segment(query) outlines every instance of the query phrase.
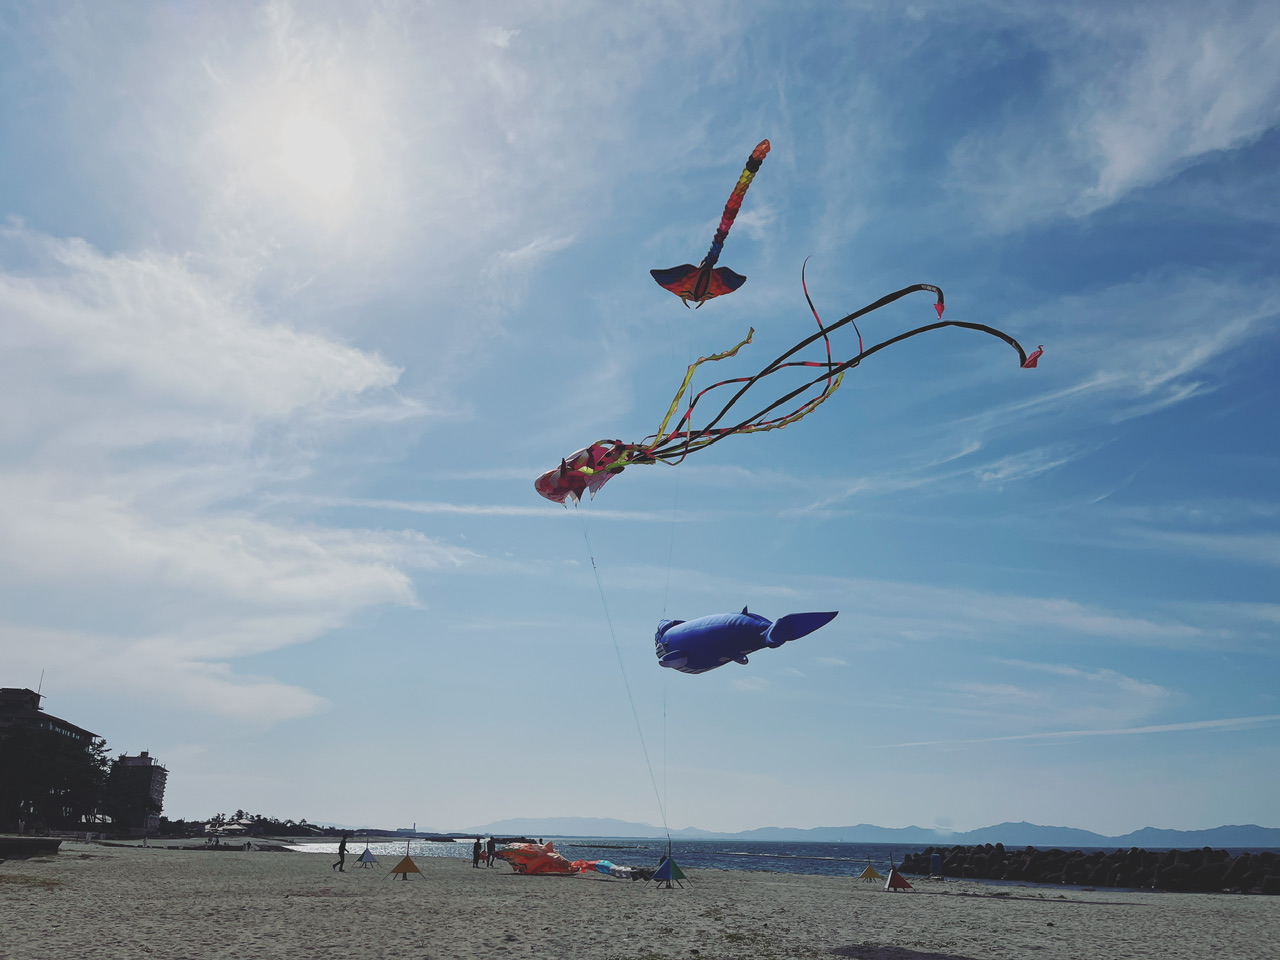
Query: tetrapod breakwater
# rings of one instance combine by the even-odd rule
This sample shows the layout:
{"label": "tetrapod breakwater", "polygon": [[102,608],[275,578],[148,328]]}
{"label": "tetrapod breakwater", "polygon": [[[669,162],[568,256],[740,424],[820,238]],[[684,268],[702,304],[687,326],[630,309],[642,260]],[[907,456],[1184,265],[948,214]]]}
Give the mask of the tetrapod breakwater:
{"label": "tetrapod breakwater", "polygon": [[941,857],[942,875],[947,877],[1121,888],[1141,888],[1185,892],[1229,892],[1280,895],[1280,856],[1273,852],[1233,852],[1208,848],[1185,850],[1149,851],[1138,848],[1090,851],[1028,848],[1008,851],[1002,843],[971,846],[931,847],[903,859],[900,869],[905,873],[931,875],[934,853]]}

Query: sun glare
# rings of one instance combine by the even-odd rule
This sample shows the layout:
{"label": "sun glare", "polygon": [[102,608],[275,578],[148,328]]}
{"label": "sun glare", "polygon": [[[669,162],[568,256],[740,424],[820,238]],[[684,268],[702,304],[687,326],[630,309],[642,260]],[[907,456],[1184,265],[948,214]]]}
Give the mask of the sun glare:
{"label": "sun glare", "polygon": [[309,113],[292,116],[280,129],[278,163],[286,174],[311,191],[321,194],[333,194],[342,191],[350,185],[354,175],[352,152],[347,139],[335,125],[322,117]]}

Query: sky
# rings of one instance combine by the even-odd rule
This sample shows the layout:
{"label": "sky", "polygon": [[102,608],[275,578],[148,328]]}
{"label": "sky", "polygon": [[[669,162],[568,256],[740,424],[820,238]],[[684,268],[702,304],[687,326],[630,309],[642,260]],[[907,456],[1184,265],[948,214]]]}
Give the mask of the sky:
{"label": "sky", "polygon": [[[46,710],[104,736],[112,753],[148,751],[170,770],[165,815],[192,819],[231,811],[354,825],[456,830],[514,817],[601,817],[720,831],[865,823],[961,830],[1020,820],[1100,831],[1280,823],[1280,392],[1280,11],[1267,2],[643,2],[23,2],[0,2],[0,686],[41,688]],[[532,480],[590,441],[653,434],[691,361],[755,335],[737,356],[699,369],[695,385],[749,374],[817,329],[800,285],[804,260],[809,293],[826,322],[913,282],[942,286],[949,319],[991,324],[1045,355],[1031,371],[1000,341],[958,328],[922,335],[868,358],[821,408],[788,429],[727,439],[677,465],[633,466],[578,508],[539,499]],[[651,641],[658,622],[741,610],[767,615],[839,610],[818,633],[696,677],[659,668]],[[749,278],[739,291],[688,311],[647,272],[700,259],[752,146],[772,142],[719,261]],[[875,313],[861,325],[869,343],[933,321],[932,297],[921,293]],[[857,352],[848,327],[831,336],[838,356]]]}

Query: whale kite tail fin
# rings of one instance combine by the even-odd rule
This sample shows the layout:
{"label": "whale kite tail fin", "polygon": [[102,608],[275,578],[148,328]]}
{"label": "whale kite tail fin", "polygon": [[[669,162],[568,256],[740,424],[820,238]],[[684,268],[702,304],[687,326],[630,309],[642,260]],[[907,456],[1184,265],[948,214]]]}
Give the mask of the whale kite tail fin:
{"label": "whale kite tail fin", "polygon": [[833,612],[817,612],[793,614],[782,617],[766,631],[764,639],[767,647],[772,648],[779,647],[785,643],[805,636],[824,626],[837,616],[838,611]]}

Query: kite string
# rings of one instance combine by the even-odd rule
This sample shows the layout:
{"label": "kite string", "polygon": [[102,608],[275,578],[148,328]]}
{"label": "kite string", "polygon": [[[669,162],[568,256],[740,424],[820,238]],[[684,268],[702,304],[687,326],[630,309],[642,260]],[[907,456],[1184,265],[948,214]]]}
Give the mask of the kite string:
{"label": "kite string", "polygon": [[[664,588],[661,619],[666,619],[669,596],[680,497],[681,461],[676,462],[672,510],[668,548],[668,557]],[[693,352],[692,327],[687,324],[682,324],[685,340],[685,365],[689,368]],[[671,335],[668,339],[673,361],[676,359],[676,337]],[[664,727],[664,783],[665,781],[665,725]],[[693,380],[691,368],[686,382]],[[665,683],[664,685],[664,725],[665,723]]]}
{"label": "kite string", "polygon": [[[676,534],[678,521],[682,470],[681,469],[683,457],[675,463],[675,475],[671,521],[669,537],[667,567],[665,580],[661,619],[666,618],[668,604]],[[693,371],[696,365],[692,364],[693,348],[691,328],[686,323],[685,328],[686,365],[689,371],[686,380],[686,384],[692,385]],[[664,768],[665,766],[665,725],[664,727]],[[664,725],[665,723],[665,683],[664,685]]]}
{"label": "kite string", "polygon": [[662,819],[664,831],[670,843],[670,834],[663,797],[659,791],[642,726],[635,703],[624,662],[594,554],[589,538],[587,518],[583,512],[578,511],[582,521],[583,534],[606,620],[631,710],[652,786]]}
{"label": "kite string", "polygon": [[[665,579],[661,619],[666,619],[668,606],[676,534],[678,522],[683,458],[675,463],[675,475],[671,521],[669,537],[667,569]],[[668,679],[666,671],[662,671],[662,791],[661,805],[665,813],[669,801],[668,778]],[[692,328],[685,324],[686,344],[686,367],[691,363],[693,355]],[[671,839],[669,829],[664,819],[664,829],[667,833],[668,845],[667,856],[671,856]]]}
{"label": "kite string", "polygon": [[[663,710],[662,745],[663,749],[662,770],[662,790],[664,818],[668,799],[667,760],[668,755],[667,738],[667,677],[664,670],[662,680]],[[664,829],[667,833],[668,845],[667,856],[671,857],[671,840],[669,828],[664,820]]]}
{"label": "kite string", "polygon": [[681,470],[682,463],[676,462],[672,515],[669,539],[667,568],[665,580],[661,619],[666,619],[673,562],[674,548],[678,518]]}

